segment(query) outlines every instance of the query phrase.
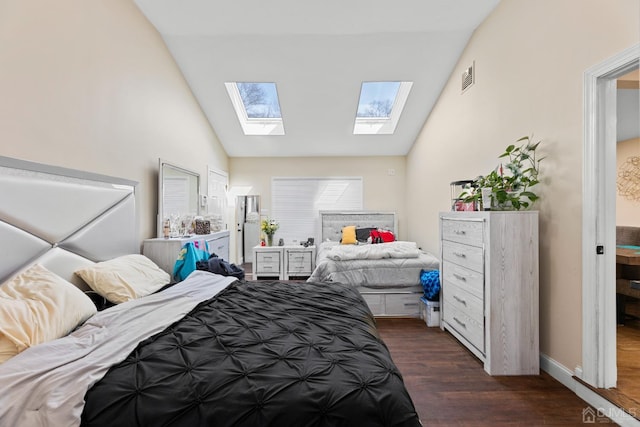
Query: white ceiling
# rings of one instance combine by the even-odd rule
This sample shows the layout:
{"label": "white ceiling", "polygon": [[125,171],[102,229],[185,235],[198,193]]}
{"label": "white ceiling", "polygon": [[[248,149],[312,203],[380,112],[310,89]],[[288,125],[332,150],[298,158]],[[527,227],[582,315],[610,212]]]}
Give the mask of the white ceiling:
{"label": "white ceiling", "polygon": [[[326,156],[405,155],[410,149],[473,32],[495,7],[500,0],[348,0],[329,0],[313,3],[299,0],[243,1],[187,0],[134,0],[137,5],[161,34],[229,156],[234,157],[259,156]],[[352,135],[361,82],[385,80],[415,82],[394,135]],[[224,82],[276,82],[285,128],[285,136],[244,136],[225,88]]]}

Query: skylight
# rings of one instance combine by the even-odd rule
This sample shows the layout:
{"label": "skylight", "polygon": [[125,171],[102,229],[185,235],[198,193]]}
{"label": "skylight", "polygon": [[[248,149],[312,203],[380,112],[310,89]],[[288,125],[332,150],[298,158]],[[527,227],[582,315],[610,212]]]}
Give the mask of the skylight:
{"label": "skylight", "polygon": [[245,135],[284,135],[284,127],[275,83],[255,82],[227,82],[225,85],[242,128]]}
{"label": "skylight", "polygon": [[363,82],[361,88],[353,134],[393,134],[413,83],[409,82],[386,81],[384,82]]}

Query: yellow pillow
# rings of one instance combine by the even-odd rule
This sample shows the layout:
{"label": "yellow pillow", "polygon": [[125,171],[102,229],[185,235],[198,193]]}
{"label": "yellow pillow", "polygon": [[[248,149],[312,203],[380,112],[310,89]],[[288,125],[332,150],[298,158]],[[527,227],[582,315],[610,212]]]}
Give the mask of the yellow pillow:
{"label": "yellow pillow", "polygon": [[91,299],[75,286],[37,263],[0,286],[0,363],[6,360],[31,346],[65,336],[91,316],[97,312],[96,308]]}
{"label": "yellow pillow", "polygon": [[355,244],[357,243],[356,236],[356,227],[354,226],[345,226],[347,227],[343,227],[342,232],[341,244]]}

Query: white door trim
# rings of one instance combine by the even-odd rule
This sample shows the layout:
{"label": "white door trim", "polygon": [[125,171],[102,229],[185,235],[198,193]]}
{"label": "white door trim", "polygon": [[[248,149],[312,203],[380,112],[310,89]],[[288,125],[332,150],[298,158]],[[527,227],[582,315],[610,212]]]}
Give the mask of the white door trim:
{"label": "white door trim", "polygon": [[[582,311],[583,323],[582,346],[582,367],[575,370],[581,379],[594,387],[605,388],[615,387],[617,378],[616,355],[616,291],[611,282],[615,275],[615,227],[616,115],[616,78],[638,67],[640,56],[640,44],[637,44],[585,71],[583,90],[584,120],[583,163],[582,286]],[[596,246],[604,246],[603,255],[596,255]]]}

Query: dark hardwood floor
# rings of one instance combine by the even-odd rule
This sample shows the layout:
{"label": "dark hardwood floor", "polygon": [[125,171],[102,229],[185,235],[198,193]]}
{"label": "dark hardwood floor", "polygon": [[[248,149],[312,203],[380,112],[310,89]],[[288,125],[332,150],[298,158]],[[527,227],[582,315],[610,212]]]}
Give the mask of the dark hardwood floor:
{"label": "dark hardwood floor", "polygon": [[[394,361],[403,375],[406,386],[413,400],[422,422],[426,426],[574,426],[583,425],[583,411],[590,412],[589,405],[560,383],[544,372],[537,376],[523,376],[493,377],[486,374],[480,362],[448,333],[434,327],[428,328],[421,319],[387,319],[377,318],[377,324],[380,335],[390,350]],[[600,425],[616,425],[607,419],[598,416],[595,421]]]}

